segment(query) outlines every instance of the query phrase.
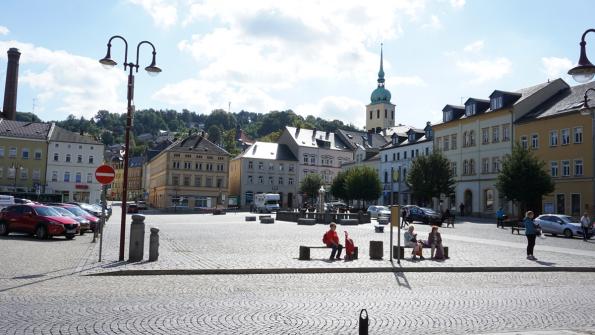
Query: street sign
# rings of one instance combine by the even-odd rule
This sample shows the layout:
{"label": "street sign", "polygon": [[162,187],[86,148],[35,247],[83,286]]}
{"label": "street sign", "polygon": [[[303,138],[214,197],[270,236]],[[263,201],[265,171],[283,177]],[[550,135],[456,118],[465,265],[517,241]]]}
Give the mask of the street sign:
{"label": "street sign", "polygon": [[114,180],[115,176],[115,172],[113,168],[111,166],[107,165],[101,165],[96,169],[95,173],[95,177],[98,182],[105,185],[105,184],[109,184]]}

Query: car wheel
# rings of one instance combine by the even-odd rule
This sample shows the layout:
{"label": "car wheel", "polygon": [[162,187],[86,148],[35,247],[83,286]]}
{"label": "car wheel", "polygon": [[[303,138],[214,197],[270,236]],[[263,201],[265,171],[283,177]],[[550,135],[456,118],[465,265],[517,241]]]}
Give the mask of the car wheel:
{"label": "car wheel", "polygon": [[65,236],[67,240],[72,240],[75,236],[75,234],[69,234],[65,235]]}
{"label": "car wheel", "polygon": [[4,236],[8,235],[9,231],[8,232],[8,227],[7,223],[3,222],[0,222],[0,236]]}
{"label": "car wheel", "polygon": [[41,225],[40,225],[36,228],[36,232],[35,233],[37,237],[37,239],[42,240],[47,238],[47,230],[45,226]]}
{"label": "car wheel", "polygon": [[573,236],[573,234],[571,230],[567,228],[568,229],[565,229],[563,233],[566,238],[572,238]]}

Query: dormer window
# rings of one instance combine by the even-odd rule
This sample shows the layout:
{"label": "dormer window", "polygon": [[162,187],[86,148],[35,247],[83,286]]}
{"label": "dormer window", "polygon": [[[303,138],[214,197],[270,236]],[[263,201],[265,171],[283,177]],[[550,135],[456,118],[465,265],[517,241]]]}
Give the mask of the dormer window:
{"label": "dormer window", "polygon": [[476,111],[476,105],[474,104],[470,104],[465,107],[465,112],[466,116],[470,116],[475,115]]}
{"label": "dormer window", "polygon": [[393,137],[392,142],[393,145],[396,145],[397,143],[397,137]]}
{"label": "dormer window", "polygon": [[431,129],[427,129],[425,133],[426,139],[432,139],[433,135],[433,133]]}
{"label": "dormer window", "polygon": [[443,122],[448,122],[452,120],[453,118],[453,112],[452,110],[448,110],[443,113]]}
{"label": "dormer window", "polygon": [[412,132],[409,136],[409,142],[414,142],[415,140],[415,136]]}
{"label": "dormer window", "polygon": [[497,96],[491,99],[490,104],[490,108],[493,110],[501,109],[503,106],[503,96],[501,95],[499,96]]}

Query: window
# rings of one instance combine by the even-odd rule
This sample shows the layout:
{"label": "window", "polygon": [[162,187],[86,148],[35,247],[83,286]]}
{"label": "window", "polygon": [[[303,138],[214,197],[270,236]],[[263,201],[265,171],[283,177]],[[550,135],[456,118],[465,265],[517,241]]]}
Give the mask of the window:
{"label": "window", "polygon": [[403,159],[407,159],[407,151],[404,151],[403,154]]}
{"label": "window", "polygon": [[288,168],[289,173],[290,172],[293,172],[294,170],[294,165],[292,164],[290,164]]}
{"label": "window", "polygon": [[469,162],[469,172],[471,175],[475,175],[476,174],[475,163],[475,162],[472,158]]}
{"label": "window", "polygon": [[27,160],[29,159],[29,149],[27,148],[23,148],[22,151],[22,159]]}
{"label": "window", "polygon": [[384,114],[384,118],[388,118],[388,113],[387,109],[385,109]]}
{"label": "window", "polygon": [[527,136],[521,136],[520,141],[521,147],[524,149],[528,149],[528,141]]}
{"label": "window", "polygon": [[10,168],[9,167],[8,172],[7,178],[15,178],[16,173],[16,169],[14,168]]}
{"label": "window", "polygon": [[283,177],[279,177],[278,179],[278,183],[279,185],[283,185],[284,183]]}
{"label": "window", "polygon": [[551,161],[550,164],[551,176],[553,177],[557,177],[558,175],[558,162],[556,161]]}
{"label": "window", "polygon": [[500,140],[500,128],[499,126],[495,126],[493,127],[492,128],[492,143],[498,143]]}
{"label": "window", "polygon": [[70,182],[70,172],[66,171],[68,172],[64,172],[64,182]]}
{"label": "window", "polygon": [[86,179],[87,183],[90,183],[88,184],[92,183],[92,178],[93,174],[91,173],[87,173],[87,177]]}
{"label": "window", "polygon": [[190,186],[191,182],[191,176],[189,175],[184,175],[183,180],[183,185],[186,186]]}
{"label": "window", "polygon": [[89,156],[88,161],[89,164],[94,164],[94,156]]}
{"label": "window", "polygon": [[570,161],[566,160],[563,160],[562,163],[562,176],[570,176]]}
{"label": "window", "polygon": [[72,155],[68,154],[66,156],[66,162],[70,162],[71,160],[71,156]]}
{"label": "window", "polygon": [[28,177],[28,169],[24,168],[21,168],[20,171],[20,179],[22,180],[26,180]]}
{"label": "window", "polygon": [[436,139],[436,148],[437,150],[441,150],[443,147],[442,141],[443,141],[442,137],[440,137]]}
{"label": "window", "polygon": [[400,152],[397,152],[397,160],[400,160]]}
{"label": "window", "polygon": [[558,144],[558,132],[557,130],[553,130],[551,131],[550,132],[550,140],[549,142],[550,146],[557,146]]}
{"label": "window", "polygon": [[538,148],[539,146],[539,141],[538,134],[532,134],[531,137],[531,148],[534,149]]}
{"label": "window", "polygon": [[191,162],[186,161],[185,163],[184,161],[184,169],[191,169]]}
{"label": "window", "polygon": [[11,147],[9,150],[9,158],[16,158],[17,152],[17,151],[16,147]]}
{"label": "window", "polygon": [[471,146],[475,146],[475,135],[473,130],[469,132],[469,145]]}
{"label": "window", "polygon": [[268,171],[273,171],[274,169],[274,164],[273,163],[269,163],[268,169],[270,170]]}
{"label": "window", "polygon": [[489,142],[489,128],[483,128],[482,131],[482,144],[488,144]]}
{"label": "window", "polygon": [[493,157],[492,160],[492,173],[499,173],[500,171],[500,159],[497,157]]}
{"label": "window", "polygon": [[490,107],[492,110],[496,110],[502,108],[503,106],[503,96],[498,96],[493,98],[492,98],[490,102]]}
{"label": "window", "polygon": [[273,176],[269,176],[268,179],[270,185],[273,185],[274,181]]}
{"label": "window", "polygon": [[443,113],[443,122],[448,122],[452,120],[452,110],[448,110]]}
{"label": "window", "polygon": [[380,116],[380,111],[378,108],[377,113],[377,117],[379,120]]}
{"label": "window", "polygon": [[224,187],[223,179],[221,178],[217,178],[216,182],[216,186],[217,188],[221,188]]}
{"label": "window", "polygon": [[502,131],[503,135],[502,136],[502,140],[503,142],[510,141],[510,126],[509,124],[506,124],[502,125]]}
{"label": "window", "polygon": [[486,211],[493,211],[494,203],[494,190],[492,189],[486,189],[484,192],[484,201],[485,199],[484,206]]}
{"label": "window", "polygon": [[469,175],[469,162],[466,160],[464,160],[463,165],[463,175]]}
{"label": "window", "polygon": [[426,147],[425,150],[425,155],[429,155],[429,147]]}
{"label": "window", "polygon": [[466,131],[464,132],[463,133],[463,147],[465,147],[469,146],[468,137],[468,135]]}
{"label": "window", "polygon": [[58,160],[59,162],[59,154],[57,153],[55,153],[53,159],[53,160],[57,162]]}
{"label": "window", "polygon": [[279,166],[279,171],[284,171],[284,163],[280,163]]}
{"label": "window", "polygon": [[263,164],[264,166],[263,162],[258,162],[258,170],[262,170],[263,168]]}
{"label": "window", "polygon": [[393,151],[392,158],[392,160],[395,161],[396,155]]}
{"label": "window", "polygon": [[248,169],[253,169],[253,162],[252,161],[248,161]]}
{"label": "window", "polygon": [[370,109],[369,114],[369,118],[371,121],[373,117],[373,113]]}
{"label": "window", "polygon": [[32,175],[32,180],[39,181],[40,179],[40,170],[38,169],[34,169]]}
{"label": "window", "polygon": [[179,175],[172,175],[172,185],[177,186],[179,185]]}
{"label": "window", "polygon": [[310,157],[310,162],[313,166],[316,162],[316,156],[312,155]]}
{"label": "window", "polygon": [[77,172],[75,175],[75,182],[77,183],[81,183],[82,181],[82,177],[80,172]]}
{"label": "window", "polygon": [[485,174],[489,173],[490,162],[489,158],[482,158],[482,174]]}
{"label": "window", "polygon": [[34,154],[34,159],[37,160],[41,160],[42,154],[41,150],[36,150]]}
{"label": "window", "polygon": [[451,135],[451,149],[457,149],[457,136],[458,135],[455,134]]}
{"label": "window", "polygon": [[77,163],[82,163],[82,155],[77,155]]}
{"label": "window", "polygon": [[58,178],[58,172],[56,171],[52,171],[52,175],[51,180],[53,182],[57,182]]}
{"label": "window", "polygon": [[575,127],[574,130],[574,143],[577,144],[582,143],[583,135],[583,127]]}
{"label": "window", "polygon": [[576,160],[574,161],[575,169],[575,173],[574,171],[575,176],[582,176],[583,174],[583,160]]}
{"label": "window", "polygon": [[178,161],[173,161],[173,168],[175,169],[179,169],[180,167],[180,162]]}
{"label": "window", "polygon": [[443,145],[444,151],[448,151],[450,146],[449,139],[448,135],[447,137],[446,135],[444,138],[444,147]]}
{"label": "window", "polygon": [[2,146],[0,146],[0,158],[3,158],[4,156],[4,147]]}
{"label": "window", "polygon": [[205,186],[208,187],[212,187],[213,185],[213,178],[209,176],[208,177],[207,175],[206,180]]}
{"label": "window", "polygon": [[567,127],[566,129],[562,129],[561,132],[562,145],[568,145],[570,142],[570,131]]}
{"label": "window", "polygon": [[453,176],[457,176],[458,175],[457,168],[457,163],[455,162],[451,162],[451,171]]}
{"label": "window", "polygon": [[264,184],[264,181],[263,176],[258,176],[258,183],[260,184]]}
{"label": "window", "polygon": [[[202,185],[202,176],[200,175],[195,175],[194,178],[194,186],[197,187],[201,187]],[[248,180],[251,185],[252,182],[252,176],[248,176]]]}
{"label": "window", "polygon": [[465,107],[465,113],[468,117],[469,116],[475,115],[476,109],[475,104],[470,104]]}
{"label": "window", "polygon": [[288,178],[288,183],[289,185],[293,185],[294,183],[294,182],[293,178]]}

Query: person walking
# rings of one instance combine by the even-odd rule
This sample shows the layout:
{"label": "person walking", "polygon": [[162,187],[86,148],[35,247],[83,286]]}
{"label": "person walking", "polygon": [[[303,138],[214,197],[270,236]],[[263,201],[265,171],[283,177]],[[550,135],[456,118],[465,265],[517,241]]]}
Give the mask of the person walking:
{"label": "person walking", "polygon": [[460,203],[459,207],[460,211],[460,216],[464,216],[464,211],[465,207],[464,203]]}
{"label": "person walking", "polygon": [[587,212],[584,212],[584,213],[580,220],[583,233],[583,241],[587,241],[589,238],[589,228],[591,225],[591,220]]}
{"label": "person walking", "polygon": [[538,230],[539,226],[535,224],[534,219],[534,213],[531,211],[527,211],[525,217],[523,221],[525,228],[525,233],[528,242],[527,247],[527,259],[532,260],[538,260],[533,255],[536,237],[538,234]]}
{"label": "person walking", "polygon": [[323,236],[323,242],[327,247],[332,248],[331,254],[329,260],[335,260],[335,254],[337,260],[341,260],[341,254],[343,247],[339,242],[339,238],[336,232],[336,224],[331,222],[330,228]]}
{"label": "person walking", "polygon": [[408,225],[407,219],[408,213],[408,211],[406,207],[403,207],[401,214],[401,218],[402,220],[401,224],[401,228],[403,228],[407,225]]}
{"label": "person walking", "polygon": [[503,209],[501,206],[496,213],[497,219],[497,228],[500,227],[504,228],[504,224],[503,222],[505,218],[505,214]]}

